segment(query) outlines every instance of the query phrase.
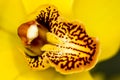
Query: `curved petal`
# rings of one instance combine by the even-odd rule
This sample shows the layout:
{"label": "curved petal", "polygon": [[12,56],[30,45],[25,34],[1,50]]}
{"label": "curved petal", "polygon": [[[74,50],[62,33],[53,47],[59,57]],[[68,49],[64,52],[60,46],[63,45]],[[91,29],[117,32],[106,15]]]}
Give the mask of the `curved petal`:
{"label": "curved petal", "polygon": [[49,70],[41,71],[31,71],[27,73],[23,74],[16,79],[19,80],[27,80],[25,79],[34,80],[49,80],[47,79],[52,80],[93,80],[89,73],[90,72],[84,72],[75,74],[67,75],[62,75],[54,71],[54,69],[47,69]]}
{"label": "curved petal", "polygon": [[87,71],[88,72],[84,72],[73,74],[66,76],[66,80],[93,80],[93,79],[89,72]]}
{"label": "curved petal", "polygon": [[112,57],[113,56],[114,56],[119,47],[119,41],[120,35],[118,31],[119,31],[119,25],[116,23],[119,23],[119,19],[118,17],[119,13],[118,8],[119,10],[118,4],[119,6],[118,2],[119,3],[118,1],[114,1],[102,0],[101,1],[97,0],[98,1],[94,0],[89,0],[91,1],[85,0],[76,0],[73,5],[73,13],[74,11],[73,15],[74,15],[73,17],[82,21],[86,24],[86,29],[88,33],[88,34],[98,37],[100,41],[101,49],[101,54],[99,60],[102,61],[100,60],[105,60]]}
{"label": "curved petal", "polygon": [[27,66],[25,66],[26,64],[23,58],[23,57],[15,46],[16,41],[15,37],[10,36],[13,35],[6,32],[7,31],[0,30],[0,38],[1,36],[0,41],[0,46],[1,44],[0,51],[1,56],[0,61],[0,66],[1,64],[0,69],[0,74],[1,72],[0,76],[1,74],[0,80],[11,80],[15,79],[16,76],[20,74],[18,73],[22,73],[28,71]]}
{"label": "curved petal", "polygon": [[32,12],[37,8],[42,5],[49,4],[53,4],[59,9],[57,10],[61,10],[59,11],[63,13],[62,14],[69,18],[71,17],[72,13],[72,8],[73,0],[22,0],[26,11],[28,14]]}
{"label": "curved petal", "polygon": [[20,24],[20,23],[24,22],[24,18],[25,14],[24,7],[23,9],[22,2],[19,0],[0,0],[0,7],[3,7],[1,8],[0,9],[0,27],[4,29],[13,33],[16,33],[17,29]]}

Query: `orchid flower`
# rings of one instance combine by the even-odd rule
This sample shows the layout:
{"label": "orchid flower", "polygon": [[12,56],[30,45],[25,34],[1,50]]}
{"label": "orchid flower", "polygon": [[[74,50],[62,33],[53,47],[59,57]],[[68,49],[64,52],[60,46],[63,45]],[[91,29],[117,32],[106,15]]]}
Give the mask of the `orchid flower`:
{"label": "orchid flower", "polygon": [[89,80],[87,79],[92,80],[94,79],[89,72],[90,71],[83,71],[83,72],[66,75],[63,75],[59,73],[52,68],[40,71],[35,71],[30,69],[27,65],[23,56],[23,54],[21,54],[22,50],[19,50],[19,47],[22,46],[19,38],[17,34],[17,29],[21,23],[24,23],[31,12],[32,12],[40,6],[40,5],[49,4],[55,5],[58,8],[65,18],[67,18],[71,20],[77,20],[81,21],[85,24],[85,28],[88,34],[92,36],[96,36],[99,38],[101,49],[100,56],[98,57],[98,61],[100,61],[108,59],[115,55],[115,54],[119,47],[119,41],[120,41],[118,32],[119,30],[119,26],[115,23],[118,23],[119,19],[118,21],[117,15],[119,15],[119,13],[113,13],[119,8],[118,6],[118,2],[105,0],[99,1],[91,0],[93,1],[79,0],[64,0],[66,1],[60,0],[62,1],[54,0],[46,0],[42,1],[38,0],[1,0],[0,3],[0,34],[1,38],[0,40],[1,48],[0,46],[1,55],[1,59],[0,57],[1,64],[0,69],[1,75],[0,79],[9,80],[14,80],[12,79],[19,80],[27,80],[25,79],[32,80],[64,80]]}

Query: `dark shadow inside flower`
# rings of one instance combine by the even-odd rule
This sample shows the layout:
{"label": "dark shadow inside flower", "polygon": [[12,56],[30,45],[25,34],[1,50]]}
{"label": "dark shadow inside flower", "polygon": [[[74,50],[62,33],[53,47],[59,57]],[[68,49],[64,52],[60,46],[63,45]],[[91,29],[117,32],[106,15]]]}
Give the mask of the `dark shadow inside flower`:
{"label": "dark shadow inside flower", "polygon": [[120,48],[116,53],[116,55],[112,57],[112,58],[105,61],[103,61],[97,64],[95,68],[94,68],[90,71],[93,77],[97,76],[95,75],[100,73],[104,76],[104,80],[120,80],[118,79],[113,79],[115,75],[116,76],[119,75],[120,77],[120,63],[119,65],[120,61]]}

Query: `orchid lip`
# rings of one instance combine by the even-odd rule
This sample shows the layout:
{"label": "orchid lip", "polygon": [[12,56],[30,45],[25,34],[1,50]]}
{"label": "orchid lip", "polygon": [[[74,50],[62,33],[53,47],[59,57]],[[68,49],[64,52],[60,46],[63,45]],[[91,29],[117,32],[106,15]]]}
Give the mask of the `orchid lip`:
{"label": "orchid lip", "polygon": [[[46,69],[50,67],[54,67],[56,70],[57,71],[63,74],[68,74],[80,72],[84,71],[89,70],[95,66],[98,57],[99,51],[99,42],[97,38],[89,36],[86,32],[85,28],[83,24],[78,22],[71,22],[64,20],[60,13],[55,6],[51,5],[46,5],[48,6],[43,6],[39,12],[40,12],[39,14],[34,21],[35,23],[33,23],[27,22],[26,24],[30,23],[28,28],[27,31],[27,36],[29,47],[27,48],[37,54],[37,58],[31,57],[28,54],[25,58],[28,60],[28,64],[34,69],[42,70]],[[35,22],[36,23],[38,24],[36,26]]]}

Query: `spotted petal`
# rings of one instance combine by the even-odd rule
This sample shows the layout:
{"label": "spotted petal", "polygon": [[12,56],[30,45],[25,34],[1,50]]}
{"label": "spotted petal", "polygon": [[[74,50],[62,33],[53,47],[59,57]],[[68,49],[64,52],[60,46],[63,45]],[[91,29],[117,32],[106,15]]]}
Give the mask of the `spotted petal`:
{"label": "spotted petal", "polygon": [[[51,65],[56,68],[56,70],[64,74],[72,73],[77,72],[82,72],[82,71],[91,69],[96,63],[97,57],[98,59],[99,47],[98,41],[97,39],[93,37],[89,37],[85,31],[84,26],[82,24],[76,23],[64,23],[60,28],[56,29],[57,30],[60,32],[55,35],[60,37],[58,38],[60,38],[63,43],[60,43],[54,44],[54,47],[56,46],[56,50],[53,50],[55,49],[51,47],[53,46],[52,45],[48,45],[46,49],[46,53],[48,58],[49,58],[50,62]],[[50,50],[48,51],[47,49],[50,48],[52,49],[48,49]],[[49,37],[47,38],[51,38],[53,37]],[[63,36],[60,35],[62,34]],[[54,31],[56,32],[58,31]],[[55,34],[54,32],[53,34]]]}
{"label": "spotted petal", "polygon": [[[55,42],[49,41],[51,45],[47,45],[47,47],[42,48],[45,52],[42,54],[46,54],[47,58],[48,56],[48,60],[51,65],[51,66],[55,67],[55,69],[61,73],[66,74],[77,72],[80,72],[84,70],[88,70],[92,68],[96,63],[96,62],[98,55],[99,51],[99,47],[98,40],[96,38],[88,36],[88,35],[85,30],[84,25],[78,22],[68,22],[66,21],[62,18],[60,12],[53,6],[49,5],[47,6],[43,6],[45,7],[41,9],[39,14],[36,19],[36,20],[39,24],[43,25],[47,28],[49,32],[53,34],[53,37],[47,37],[47,40],[52,40]],[[61,40],[62,42],[59,41]],[[53,43],[56,42],[58,43]],[[55,37],[56,36],[58,37]],[[55,39],[56,38],[58,39]]]}

